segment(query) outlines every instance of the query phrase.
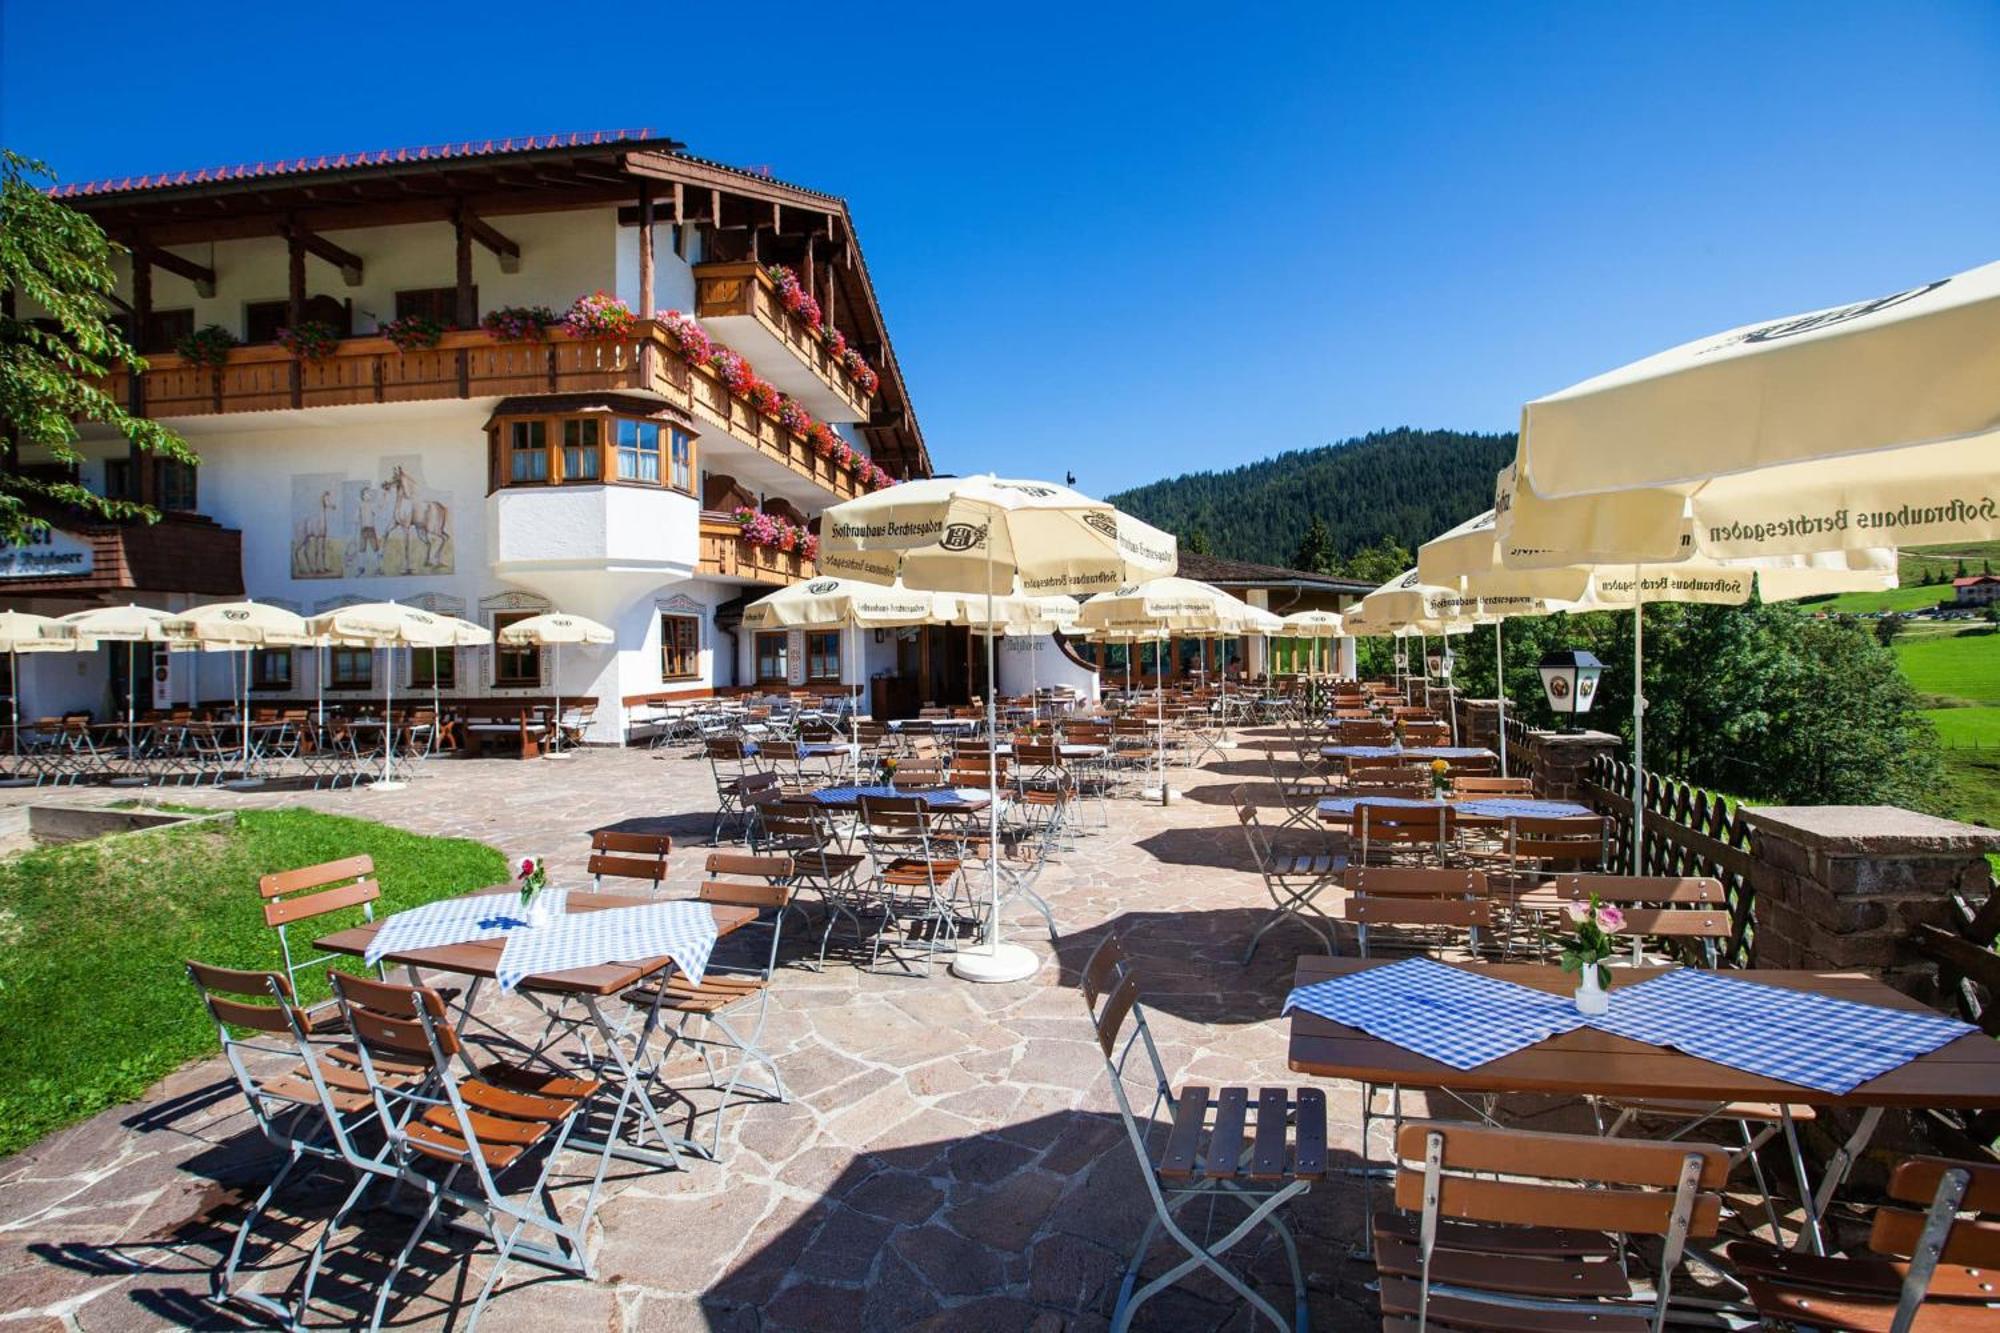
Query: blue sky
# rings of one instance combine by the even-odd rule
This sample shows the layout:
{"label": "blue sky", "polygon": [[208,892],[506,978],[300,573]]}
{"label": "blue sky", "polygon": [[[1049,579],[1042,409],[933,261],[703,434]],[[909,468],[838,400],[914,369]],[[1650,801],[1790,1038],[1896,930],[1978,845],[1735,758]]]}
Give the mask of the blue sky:
{"label": "blue sky", "polygon": [[1096,494],[1188,469],[1217,468],[1394,424],[1508,430],[1523,400],[1702,332],[1896,289],[2000,257],[2000,7],[1990,3],[1570,5],[1007,7],[811,5],[676,22],[674,8],[567,9],[489,1],[457,19],[443,6],[398,6],[381,29],[328,8],[211,3],[196,22],[162,22],[159,7],[0,2],[0,142],[48,160],[68,179],[505,134],[646,125],[683,139],[694,151],[848,197],[923,426],[940,469],[1077,477]]}

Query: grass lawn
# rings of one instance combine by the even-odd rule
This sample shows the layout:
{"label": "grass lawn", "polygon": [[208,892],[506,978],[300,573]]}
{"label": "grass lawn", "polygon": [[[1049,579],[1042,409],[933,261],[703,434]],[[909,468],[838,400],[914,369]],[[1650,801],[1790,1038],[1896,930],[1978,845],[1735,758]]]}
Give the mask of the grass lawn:
{"label": "grass lawn", "polygon": [[1941,742],[1946,748],[1983,748],[1995,751],[1995,758],[2000,760],[2000,707],[1975,706],[1925,710],[1925,716],[1931,720],[1937,731]]}
{"label": "grass lawn", "polygon": [[[377,915],[507,879],[503,854],[470,840],[424,838],[369,821],[291,810],[241,813],[234,824],[213,824],[34,850],[0,861],[0,1156],[17,1151],[51,1131],[134,1097],[180,1064],[216,1050],[214,1031],[182,971],[187,957],[238,968],[277,968],[280,958],[275,933],[263,924],[257,876],[360,853],[373,856],[384,893]],[[325,995],[324,980],[303,990],[308,1001]],[[337,926],[360,917],[352,911],[331,919]]]}
{"label": "grass lawn", "polygon": [[1962,633],[1915,636],[1897,640],[1894,650],[1905,675],[1920,694],[1985,703],[2000,703],[2000,636],[1983,625]]}

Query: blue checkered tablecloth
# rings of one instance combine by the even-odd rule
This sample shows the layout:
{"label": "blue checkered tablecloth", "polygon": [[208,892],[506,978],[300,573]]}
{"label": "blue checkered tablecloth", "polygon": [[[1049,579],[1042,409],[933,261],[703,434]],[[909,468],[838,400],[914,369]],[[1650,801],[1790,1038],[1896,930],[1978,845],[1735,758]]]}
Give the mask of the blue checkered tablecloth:
{"label": "blue checkered tablecloth", "polygon": [[1407,960],[1292,989],[1281,1012],[1299,1009],[1367,1032],[1376,1037],[1461,1070],[1468,1070],[1584,1024],[1568,996],[1549,995],[1508,981],[1419,958]]}
{"label": "blue checkered tablecloth", "polygon": [[988,793],[980,788],[900,788],[884,785],[850,785],[820,788],[811,793],[812,798],[822,804],[833,806],[855,805],[863,798],[879,799],[920,798],[928,808],[943,810],[984,809],[989,802]]}
{"label": "blue checkered tablecloth", "polygon": [[503,991],[512,991],[527,977],[616,962],[634,962],[667,956],[690,981],[699,984],[718,935],[711,907],[699,901],[671,901],[563,915],[547,926],[509,932],[495,976]]}
{"label": "blue checkered tablecloth", "polygon": [[[1487,798],[1448,801],[1460,814],[1500,819],[1511,818],[1566,817],[1593,815],[1597,812],[1574,802],[1520,798]],[[1359,804],[1415,809],[1435,810],[1447,803],[1436,799],[1386,796],[1328,798],[1317,803],[1321,818],[1351,818]]]}
{"label": "blue checkered tablecloth", "polygon": [[[983,719],[965,718],[927,718],[907,720],[931,727],[936,730],[975,730],[983,725]],[[888,720],[886,727],[893,732],[900,732],[905,729],[906,720]]]}
{"label": "blue checkered tablecloth", "polygon": [[1697,1057],[1743,1071],[1839,1095],[1978,1029],[1935,1013],[1886,1008],[1684,968],[1627,988],[1613,987],[1608,1013],[1588,1020],[1591,1027],[1654,1045],[1670,1046]]}
{"label": "blue checkered tablecloth", "polygon": [[1321,748],[1321,756],[1328,758],[1387,758],[1404,757],[1416,760],[1493,758],[1495,752],[1481,747],[1403,747],[1372,745],[1329,745]]}
{"label": "blue checkered tablecloth", "polygon": [[[381,924],[365,950],[365,961],[372,967],[385,958],[400,956],[411,952],[457,944],[506,938],[510,932],[526,927],[526,915],[517,890],[444,899],[394,914]],[[568,891],[557,886],[543,889],[540,900],[553,914],[565,913]]]}

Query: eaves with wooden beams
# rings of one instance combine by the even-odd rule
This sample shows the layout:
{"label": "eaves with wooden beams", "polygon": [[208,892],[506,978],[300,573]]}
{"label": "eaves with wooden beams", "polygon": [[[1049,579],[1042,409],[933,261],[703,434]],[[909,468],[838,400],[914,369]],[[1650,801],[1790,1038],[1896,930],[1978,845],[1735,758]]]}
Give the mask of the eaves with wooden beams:
{"label": "eaves with wooden beams", "polygon": [[308,254],[344,270],[362,262],[323,233],[434,221],[457,227],[461,256],[478,244],[508,263],[520,258],[499,220],[514,215],[619,205],[621,222],[635,226],[647,210],[656,222],[703,228],[706,260],[791,265],[881,377],[868,418],[856,424],[878,464],[899,477],[930,475],[931,463],[844,199],[688,154],[681,142],[642,130],[556,135],[328,156],[59,186],[53,193],[93,218],[138,258],[201,284],[215,275],[162,247],[279,235],[295,240],[296,267]]}

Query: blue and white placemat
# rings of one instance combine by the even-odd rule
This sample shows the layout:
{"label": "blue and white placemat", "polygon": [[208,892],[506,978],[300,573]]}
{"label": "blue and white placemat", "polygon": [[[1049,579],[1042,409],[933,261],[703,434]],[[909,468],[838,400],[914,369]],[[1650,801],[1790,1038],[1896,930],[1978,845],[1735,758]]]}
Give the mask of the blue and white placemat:
{"label": "blue and white placemat", "polygon": [[1386,758],[1405,757],[1413,760],[1446,759],[1476,759],[1493,757],[1493,751],[1482,747],[1450,746],[1426,746],[1400,747],[1385,745],[1334,745],[1322,746],[1320,753],[1325,758]]}
{"label": "blue and white placemat", "polygon": [[1504,980],[1419,958],[1407,960],[1292,989],[1281,1013],[1296,1008],[1362,1030],[1374,1036],[1460,1070],[1471,1069],[1584,1024],[1568,996],[1551,995]]}
{"label": "blue and white placemat", "polygon": [[820,788],[811,793],[812,798],[822,804],[831,805],[855,804],[862,799],[921,799],[927,807],[940,809],[955,809],[984,808],[989,802],[988,793],[981,788],[899,788],[887,785],[851,785]]}
{"label": "blue and white placemat", "polygon": [[[505,938],[510,932],[525,927],[527,914],[516,891],[449,898],[396,913],[383,922],[366,948],[365,961],[372,966],[387,958],[415,951],[464,943]],[[568,889],[549,886],[542,891],[539,901],[554,915],[566,912]]]}
{"label": "blue and white placemat", "polygon": [[[1501,819],[1512,818],[1578,817],[1598,813],[1575,802],[1524,798],[1457,799],[1449,802],[1459,814]],[[1321,799],[1317,805],[1321,817],[1342,818],[1354,816],[1358,806],[1364,803],[1372,806],[1427,810],[1435,810],[1448,803],[1437,799],[1387,796],[1359,796]]]}
{"label": "blue and white placemat", "polygon": [[1978,1029],[1935,1013],[1887,1008],[1756,983],[1692,969],[1680,969],[1633,986],[1613,988],[1609,1012],[1587,1020],[1596,1029],[1651,1044],[1672,1047],[1694,1056],[1743,1071],[1839,1095]]}
{"label": "blue and white placemat", "polygon": [[547,926],[509,932],[495,975],[502,990],[511,992],[527,977],[614,962],[636,962],[666,955],[690,981],[699,985],[718,935],[711,907],[699,901],[672,901],[563,915]]}

